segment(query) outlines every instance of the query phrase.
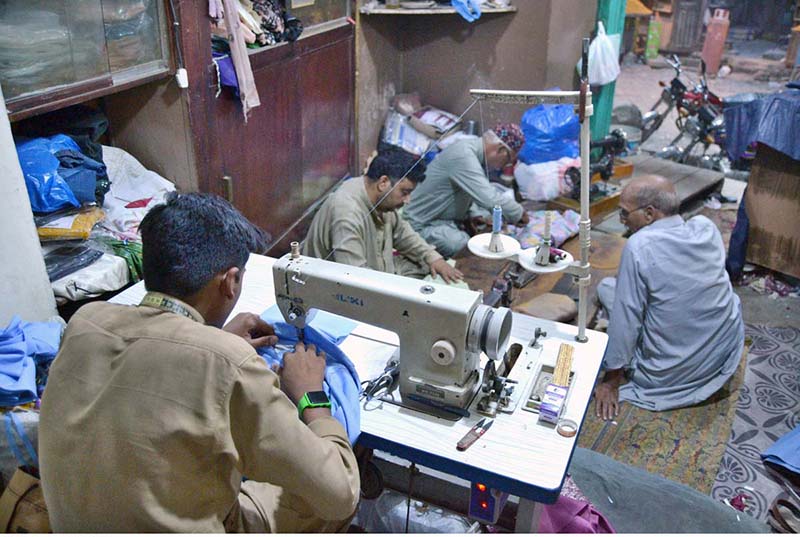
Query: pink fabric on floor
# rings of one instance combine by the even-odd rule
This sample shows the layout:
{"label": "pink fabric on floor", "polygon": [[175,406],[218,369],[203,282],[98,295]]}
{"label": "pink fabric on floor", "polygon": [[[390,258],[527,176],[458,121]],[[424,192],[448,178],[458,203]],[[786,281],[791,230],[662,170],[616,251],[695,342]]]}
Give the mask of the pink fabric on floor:
{"label": "pink fabric on floor", "polygon": [[576,500],[566,496],[561,495],[555,504],[545,505],[540,521],[539,533],[616,533],[609,521],[588,502]]}

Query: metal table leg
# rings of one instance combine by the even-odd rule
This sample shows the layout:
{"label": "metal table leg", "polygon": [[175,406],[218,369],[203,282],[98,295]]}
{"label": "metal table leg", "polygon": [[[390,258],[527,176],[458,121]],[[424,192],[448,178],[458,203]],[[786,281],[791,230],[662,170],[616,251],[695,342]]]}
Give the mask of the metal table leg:
{"label": "metal table leg", "polygon": [[544,505],[524,498],[520,498],[516,517],[515,530],[516,533],[537,533],[540,520]]}

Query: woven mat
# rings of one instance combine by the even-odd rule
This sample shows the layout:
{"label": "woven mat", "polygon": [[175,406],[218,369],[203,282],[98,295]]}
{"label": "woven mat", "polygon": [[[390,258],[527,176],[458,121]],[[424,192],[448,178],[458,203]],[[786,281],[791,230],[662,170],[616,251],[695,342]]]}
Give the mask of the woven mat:
{"label": "woven mat", "polygon": [[800,425],[800,330],[789,327],[775,327],[747,324],[746,333],[752,340],[744,382],[741,388],[732,430],[713,486],[712,497],[719,500],[729,499],[738,494],[747,494],[745,511],[758,519],[765,520],[771,502],[783,489],[768,472],[761,462],[760,454],[782,436]]}
{"label": "woven mat", "polygon": [[694,407],[659,412],[647,411],[623,401],[616,421],[606,422],[595,416],[594,399],[590,404],[579,438],[579,446],[602,453],[619,461],[689,486],[705,494],[710,493],[729,437],[735,414],[739,389],[743,380],[746,360],[743,359],[734,375],[724,387],[708,400]]}

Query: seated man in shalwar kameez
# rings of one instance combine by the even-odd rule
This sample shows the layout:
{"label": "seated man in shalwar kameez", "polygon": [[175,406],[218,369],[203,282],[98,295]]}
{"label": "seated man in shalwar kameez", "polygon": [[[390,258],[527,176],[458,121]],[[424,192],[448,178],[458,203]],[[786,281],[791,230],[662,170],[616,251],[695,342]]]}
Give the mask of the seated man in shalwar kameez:
{"label": "seated man in shalwar kameez", "polygon": [[725,269],[725,250],[718,228],[705,216],[696,216],[686,221],[678,214],[679,201],[673,185],[660,176],[646,176],[633,181],[623,190],[620,200],[620,219],[632,233],[622,253],[618,277],[604,279],[597,288],[600,301],[610,314],[608,330],[609,340],[603,363],[606,375],[597,385],[595,393],[597,415],[608,421],[618,414],[619,401],[627,401],[642,408],[657,411],[689,406],[702,402],[721,388],[736,370],[743,352],[744,334],[740,300],[733,290]]}
{"label": "seated man in shalwar kameez", "polygon": [[422,278],[429,274],[433,277],[440,276],[448,284],[462,279],[462,273],[447,263],[443,257],[414,230],[398,211],[408,202],[415,187],[425,179],[425,164],[401,149],[384,150],[372,160],[365,175],[348,180],[326,199],[315,216],[303,244],[303,254],[336,262],[414,278]]}
{"label": "seated man in shalwar kameez", "polygon": [[529,217],[523,207],[513,199],[502,195],[491,184],[489,178],[490,170],[497,170],[516,162],[518,153],[526,141],[524,135],[517,124],[500,124],[492,130],[487,130],[481,138],[459,140],[446,148],[432,161],[426,173],[427,179],[414,193],[404,213],[413,229],[445,256],[454,256],[467,245],[471,235],[464,229],[472,218],[489,216],[494,207],[500,205],[506,222],[527,224]]}

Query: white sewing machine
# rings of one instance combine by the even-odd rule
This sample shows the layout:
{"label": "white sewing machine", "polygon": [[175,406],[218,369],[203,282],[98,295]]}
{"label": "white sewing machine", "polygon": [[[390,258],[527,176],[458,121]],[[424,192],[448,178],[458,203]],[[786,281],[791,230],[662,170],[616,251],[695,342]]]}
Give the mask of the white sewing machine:
{"label": "white sewing machine", "polygon": [[422,281],[362,268],[354,267],[300,255],[294,242],[292,252],[275,261],[273,272],[276,302],[286,321],[302,331],[313,316],[312,309],[319,309],[391,330],[399,336],[400,392],[404,405],[415,406],[412,401],[421,398],[443,405],[462,409],[468,406],[479,385],[480,352],[485,352],[490,359],[497,360],[503,358],[510,336],[513,315],[507,308],[493,308],[482,304],[482,293]]}

